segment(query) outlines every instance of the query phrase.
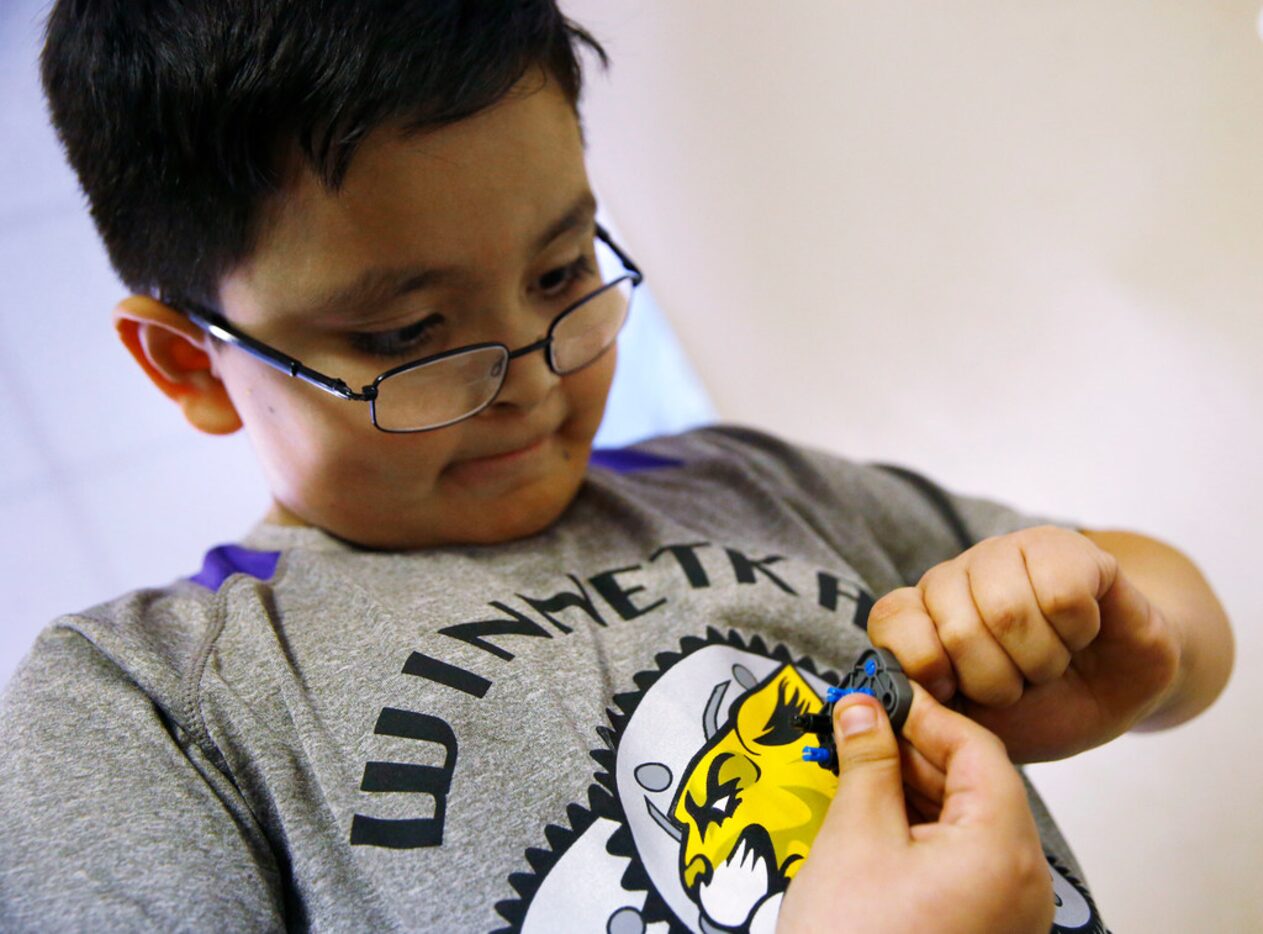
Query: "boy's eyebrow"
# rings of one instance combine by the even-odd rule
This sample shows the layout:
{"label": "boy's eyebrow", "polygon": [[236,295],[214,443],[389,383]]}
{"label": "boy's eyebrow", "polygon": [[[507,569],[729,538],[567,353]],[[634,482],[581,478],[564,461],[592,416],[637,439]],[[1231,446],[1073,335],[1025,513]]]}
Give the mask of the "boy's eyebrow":
{"label": "boy's eyebrow", "polygon": [[533,244],[533,252],[539,252],[560,236],[594,221],[597,210],[597,202],[591,191],[585,190],[572,204],[570,208],[541,234]]}
{"label": "boy's eyebrow", "polygon": [[438,286],[455,277],[455,271],[451,269],[394,269],[379,268],[367,270],[349,284],[327,293],[297,311],[302,318],[334,316],[348,323],[370,316],[377,308],[405,294]]}
{"label": "boy's eyebrow", "polygon": [[[337,315],[350,321],[371,315],[375,309],[409,293],[441,286],[461,277],[461,271],[453,266],[432,269],[412,268],[393,269],[379,268],[366,270],[349,284],[333,290],[309,303],[300,313],[305,318],[316,316]],[[592,223],[597,211],[597,202],[591,191],[585,190],[558,219],[551,223],[532,243],[532,252],[539,252],[563,234]]]}

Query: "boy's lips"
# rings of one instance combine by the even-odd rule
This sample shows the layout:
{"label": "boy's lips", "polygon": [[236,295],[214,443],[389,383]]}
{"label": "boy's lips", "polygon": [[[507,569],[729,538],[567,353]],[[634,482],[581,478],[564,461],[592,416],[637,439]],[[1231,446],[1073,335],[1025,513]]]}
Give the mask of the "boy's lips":
{"label": "boy's lips", "polygon": [[542,454],[555,434],[550,431],[535,438],[491,454],[458,460],[449,465],[447,471],[457,478],[471,480],[486,478],[526,467]]}

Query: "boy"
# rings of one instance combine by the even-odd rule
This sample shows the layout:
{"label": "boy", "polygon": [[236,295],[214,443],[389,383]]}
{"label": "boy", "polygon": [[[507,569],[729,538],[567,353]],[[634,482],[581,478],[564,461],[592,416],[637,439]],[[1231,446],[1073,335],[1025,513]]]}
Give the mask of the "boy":
{"label": "boy", "polygon": [[[1069,755],[1129,730],[1181,722],[1211,703],[1226,679],[1232,653],[1224,614],[1198,574],[1178,553],[1138,536],[1039,527],[1008,510],[733,428],[704,431],[592,459],[619,331],[641,271],[598,229],[579,134],[577,49],[592,42],[547,3],[200,3],[65,0],[51,14],[43,74],[55,119],[118,272],[134,292],[114,313],[120,336],[141,367],[201,431],[248,431],[273,495],[273,510],[242,544],[214,550],[197,577],[66,618],[46,632],[5,695],[3,741],[4,926],[435,928],[537,927],[636,931],[658,922],[698,930],[768,930],[782,903],[829,891],[835,776],[801,757],[810,740],[792,725],[871,641],[891,648],[913,678],[1000,736],[1015,762]],[[947,823],[954,767],[933,736],[963,726],[923,695],[907,728],[910,811]],[[1064,842],[1032,793],[1062,930],[1102,928]],[[807,860],[817,829],[828,846]]]}

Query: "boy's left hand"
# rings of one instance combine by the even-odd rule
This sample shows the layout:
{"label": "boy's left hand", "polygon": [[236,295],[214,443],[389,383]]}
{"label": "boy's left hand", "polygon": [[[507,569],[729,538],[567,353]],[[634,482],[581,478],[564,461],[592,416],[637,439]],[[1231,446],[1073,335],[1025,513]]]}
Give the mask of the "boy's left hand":
{"label": "boy's left hand", "polygon": [[1061,758],[1103,743],[1125,732],[1157,708],[1171,691],[1180,669],[1179,635],[1158,609],[1120,572],[1117,560],[1080,533],[1045,525],[985,540],[960,555],[929,570],[916,586],[893,590],[874,604],[867,627],[872,644],[892,650],[909,676],[924,685],[942,702],[957,696],[961,710],[999,736],[1016,763]]}

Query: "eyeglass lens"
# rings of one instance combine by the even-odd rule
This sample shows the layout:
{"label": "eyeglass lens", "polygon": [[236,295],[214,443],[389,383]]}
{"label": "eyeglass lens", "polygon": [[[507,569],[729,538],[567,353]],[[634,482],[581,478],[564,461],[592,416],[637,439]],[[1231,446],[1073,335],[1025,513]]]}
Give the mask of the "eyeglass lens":
{"label": "eyeglass lens", "polygon": [[[394,373],[377,383],[377,394],[372,402],[373,418],[378,428],[386,431],[405,432],[441,428],[475,414],[490,404],[501,389],[510,361],[508,351],[499,345],[478,347]],[[609,284],[555,321],[547,349],[550,367],[559,375],[568,375],[592,363],[612,345],[626,319],[632,291],[632,279],[624,277]]]}

